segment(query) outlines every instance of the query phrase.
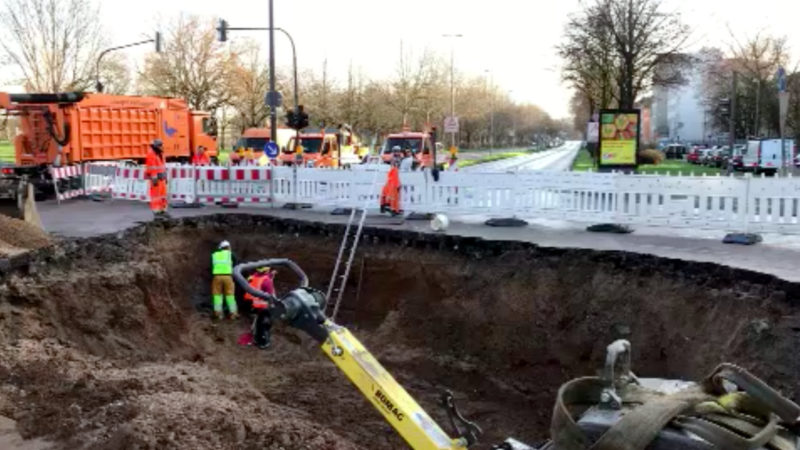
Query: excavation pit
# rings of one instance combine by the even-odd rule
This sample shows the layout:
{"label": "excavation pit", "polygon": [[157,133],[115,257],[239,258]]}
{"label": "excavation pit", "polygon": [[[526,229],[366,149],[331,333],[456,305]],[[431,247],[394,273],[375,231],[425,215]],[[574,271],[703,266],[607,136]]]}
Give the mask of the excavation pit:
{"label": "excavation pit", "polygon": [[[342,226],[233,214],[141,225],[114,235],[63,242],[0,265],[0,415],[14,420],[21,437],[43,441],[42,448],[321,449],[401,449],[405,444],[307,336],[277,325],[272,348],[266,351],[236,345],[237,337],[247,328],[246,322],[212,324],[208,318],[210,252],[221,239],[230,240],[239,261],[287,256],[308,272],[312,286],[326,289],[343,231]],[[594,373],[601,366],[606,344],[622,337],[632,341],[634,370],[638,375],[698,379],[723,360],[743,365],[795,400],[799,400],[800,286],[771,276],[709,264],[688,262],[630,253],[542,248],[529,244],[366,228],[352,272],[339,317],[440,424],[450,433],[438,396],[445,389],[452,390],[463,413],[485,430],[480,449],[510,436],[533,444],[546,438],[555,390],[570,378]],[[284,271],[278,274],[279,292],[291,288],[294,278]]]}

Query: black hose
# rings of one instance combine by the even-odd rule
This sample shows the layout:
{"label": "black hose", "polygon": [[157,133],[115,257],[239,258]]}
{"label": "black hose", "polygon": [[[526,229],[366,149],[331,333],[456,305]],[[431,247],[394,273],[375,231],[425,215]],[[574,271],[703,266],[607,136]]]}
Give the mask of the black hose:
{"label": "black hose", "polygon": [[67,123],[64,124],[63,134],[63,138],[59,139],[54,130],[55,127],[52,114],[48,109],[43,113],[45,121],[47,122],[47,132],[52,138],[55,142],[62,146],[66,145],[70,139],[70,125]]}

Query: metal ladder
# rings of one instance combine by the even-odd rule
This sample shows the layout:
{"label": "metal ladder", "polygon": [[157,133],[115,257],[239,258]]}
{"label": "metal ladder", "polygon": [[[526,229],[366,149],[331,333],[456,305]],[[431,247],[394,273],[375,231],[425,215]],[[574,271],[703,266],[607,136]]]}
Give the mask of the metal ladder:
{"label": "metal ladder", "polygon": [[[370,198],[368,194],[364,201],[362,208],[356,208],[352,209],[339,250],[333,273],[328,288],[326,298],[330,301],[332,294],[336,294],[336,298],[334,302],[328,302],[326,309],[332,305],[332,312],[329,319],[334,320],[338,312],[359,242],[367,215],[367,210]],[[379,178],[380,173],[377,169],[368,192],[372,192]],[[343,269],[343,273],[340,274],[340,269],[342,265],[342,260],[347,253],[347,260]],[[360,212],[357,228],[353,231],[357,212]]]}
{"label": "metal ladder", "polygon": [[[338,254],[332,277],[329,284],[326,298],[331,299],[331,295],[335,294],[336,298],[333,304],[333,309],[330,318],[334,320],[338,312],[341,301],[357,249],[367,214],[366,207],[358,210],[360,214],[357,227],[353,234],[353,227],[356,217],[357,209],[352,210],[350,216]],[[340,269],[342,265],[342,258],[347,253],[347,260],[342,272],[340,275]]]}

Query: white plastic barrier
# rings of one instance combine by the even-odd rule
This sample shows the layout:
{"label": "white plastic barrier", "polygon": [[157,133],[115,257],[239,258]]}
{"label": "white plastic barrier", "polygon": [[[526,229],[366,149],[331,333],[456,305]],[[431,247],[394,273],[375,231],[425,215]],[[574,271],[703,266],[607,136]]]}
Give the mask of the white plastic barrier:
{"label": "white plastic barrier", "polygon": [[135,166],[116,167],[114,181],[112,187],[112,198],[143,201],[149,201],[149,189],[148,182],[145,178],[145,167]]}
{"label": "white plastic barrier", "polygon": [[120,163],[111,161],[98,161],[84,164],[84,189],[86,194],[90,194],[111,193],[117,168],[120,167]]}
{"label": "white plastic barrier", "polygon": [[[789,234],[800,234],[800,178],[755,177],[627,175],[619,173],[555,172],[488,173],[440,172],[436,181],[429,170],[400,173],[401,207],[407,211],[453,215],[478,214],[487,216],[554,219],[587,223],[618,223],[636,225],[717,229],[729,231],[768,231]],[[170,167],[170,199],[188,201],[194,198],[201,203],[305,203],[321,207],[378,207],[381,192],[386,181],[386,170],[384,164],[356,169],[328,169],[248,166],[226,167]],[[114,180],[114,197],[146,200],[147,188],[141,169],[120,168]]]}
{"label": "white plastic barrier", "polygon": [[80,164],[61,167],[50,167],[50,173],[58,202],[76,197],[83,196],[85,192],[83,182],[83,168]]}

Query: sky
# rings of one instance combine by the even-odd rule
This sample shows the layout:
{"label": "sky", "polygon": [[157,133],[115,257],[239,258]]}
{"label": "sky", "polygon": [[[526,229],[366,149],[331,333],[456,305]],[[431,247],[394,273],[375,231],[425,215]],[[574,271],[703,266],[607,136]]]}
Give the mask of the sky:
{"label": "sky", "polygon": [[[275,26],[285,28],[295,39],[300,69],[315,69],[321,73],[322,61],[327,59],[328,74],[342,83],[351,64],[370,78],[389,78],[396,67],[402,41],[404,49],[419,53],[427,48],[448,57],[452,44],[456,70],[466,75],[489,77],[489,82],[508,92],[515,101],[537,104],[556,118],[567,117],[570,89],[560,81],[560,61],[555,52],[569,14],[580,9],[580,0],[400,0],[274,0]],[[791,6],[797,0],[663,0],[667,9],[680,12],[691,29],[689,51],[710,45],[726,48],[732,30],[743,39],[760,31],[787,36],[795,61],[800,60],[800,33]],[[139,40],[181,13],[194,14],[210,18],[222,17],[233,27],[268,27],[268,0],[138,0],[134,1],[100,0],[101,10],[99,19],[108,31],[109,41],[116,45]],[[278,67],[290,68],[291,50],[284,36],[276,34],[276,57]],[[248,36],[268,45],[267,32],[231,32],[231,37]],[[142,58],[143,53],[133,51],[128,56],[134,63]],[[446,39],[441,34],[463,34],[459,39]]]}

